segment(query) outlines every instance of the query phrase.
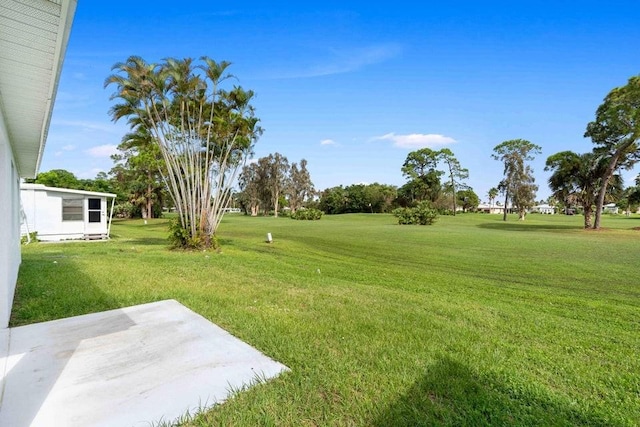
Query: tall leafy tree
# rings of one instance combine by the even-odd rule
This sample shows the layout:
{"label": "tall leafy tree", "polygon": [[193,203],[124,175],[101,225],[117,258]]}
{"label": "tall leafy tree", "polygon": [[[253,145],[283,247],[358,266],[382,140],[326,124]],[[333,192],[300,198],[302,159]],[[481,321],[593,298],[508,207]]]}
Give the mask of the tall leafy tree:
{"label": "tall leafy tree", "polygon": [[458,190],[462,185],[464,187],[463,180],[468,179],[469,175],[468,169],[462,167],[459,161],[451,150],[445,147],[437,152],[438,159],[446,166],[446,173],[448,176],[450,191],[452,195],[452,205],[453,207],[452,212],[455,217],[457,207],[456,205]]}
{"label": "tall leafy tree", "polygon": [[244,167],[239,178],[239,185],[241,190],[240,199],[244,205],[250,209],[252,215],[257,215],[259,205],[266,216],[270,209],[274,209],[274,216],[278,216],[282,201],[288,202],[293,213],[303,205],[315,192],[307,166],[307,161],[303,158],[299,164],[294,162],[290,167],[287,158],[278,152],[261,158],[249,165]]}
{"label": "tall leafy tree", "polygon": [[523,221],[526,215],[526,210],[534,204],[537,187],[534,183],[533,170],[526,162],[533,160],[535,154],[541,153],[541,148],[537,145],[522,139],[503,141],[502,143],[494,147],[492,158],[502,162],[504,166],[503,173],[504,177],[499,187],[505,193],[505,207],[503,219],[505,222],[507,218],[507,204],[510,199],[519,214],[519,219]]}
{"label": "tall leafy tree", "polygon": [[[238,183],[241,191],[238,196],[240,201],[246,212],[250,213],[251,216],[257,216],[259,212],[260,206],[265,200],[266,184],[266,178],[259,164],[256,162],[243,167],[242,171],[239,176]],[[266,200],[270,200],[267,196]]]}
{"label": "tall leafy tree", "polygon": [[295,213],[298,208],[302,207],[303,203],[313,195],[315,191],[309,172],[307,169],[307,160],[301,159],[299,166],[296,162],[292,162],[289,174],[289,185],[286,190],[291,211],[291,213]]}
{"label": "tall leafy tree", "polygon": [[444,173],[437,169],[439,157],[439,152],[428,148],[424,148],[409,153],[401,168],[403,175],[410,180],[400,190],[403,196],[408,199],[413,203],[420,201],[427,200],[433,202],[437,200],[442,190],[440,178]]}
{"label": "tall leafy tree", "polygon": [[596,146],[595,151],[606,165],[602,177],[602,181],[596,202],[595,220],[592,228],[600,229],[600,221],[608,186],[617,169],[624,168],[631,168],[640,158],[639,146],[640,138],[640,76],[633,76],[625,86],[618,87],[611,90],[597,110],[595,120],[589,123],[585,133],[585,137],[590,137]]}
{"label": "tall leafy tree", "polygon": [[111,98],[120,102],[111,108],[110,113],[114,121],[126,117],[132,127],[144,126],[158,146],[165,164],[163,177],[179,216],[180,228],[185,231],[174,234],[178,244],[185,246],[210,247],[216,245],[214,236],[230,199],[232,186],[239,170],[250,154],[261,131],[251,103],[254,93],[237,86],[226,90],[221,86],[230,76],[227,71],[230,62],[218,62],[203,56],[199,65],[191,57],[181,60],[169,58],[158,64],[148,64],[141,57],[131,56],[125,62],[114,64],[115,73],[106,78],[105,86],[114,85],[116,90]]}
{"label": "tall leafy tree", "polygon": [[271,205],[274,209],[274,216],[278,217],[280,199],[289,185],[289,163],[287,158],[279,153],[271,154],[267,157],[267,182],[271,199]]}
{"label": "tall leafy tree", "polygon": [[159,147],[146,127],[138,125],[133,131],[125,135],[118,147],[119,153],[111,157],[117,163],[110,172],[118,186],[121,193],[125,194],[126,199],[139,210],[142,218],[152,218],[158,215],[161,211],[163,200],[163,194],[166,188],[162,178],[164,163]]}

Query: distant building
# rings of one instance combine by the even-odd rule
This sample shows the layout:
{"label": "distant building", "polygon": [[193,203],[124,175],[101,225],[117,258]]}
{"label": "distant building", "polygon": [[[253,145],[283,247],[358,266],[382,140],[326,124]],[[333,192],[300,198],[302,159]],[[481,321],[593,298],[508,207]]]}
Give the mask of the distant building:
{"label": "distant building", "polygon": [[604,213],[614,214],[618,214],[619,212],[619,210],[618,205],[617,207],[615,203],[610,203],[603,206],[602,211]]}
{"label": "distant building", "polygon": [[540,204],[542,205],[537,205],[532,207],[531,210],[532,213],[549,214],[555,214],[555,207],[547,204]]}
{"label": "distant building", "polygon": [[[480,203],[477,208],[477,212],[481,213],[498,214],[503,214],[504,212],[504,206],[487,204],[485,203]],[[512,209],[509,205],[507,208],[507,213],[511,213]]]}

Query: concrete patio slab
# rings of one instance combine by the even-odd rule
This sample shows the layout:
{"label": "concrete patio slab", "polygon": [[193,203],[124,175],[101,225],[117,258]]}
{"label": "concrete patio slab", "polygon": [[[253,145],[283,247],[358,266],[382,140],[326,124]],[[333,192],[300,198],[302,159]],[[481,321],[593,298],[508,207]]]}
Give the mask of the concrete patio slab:
{"label": "concrete patio slab", "polygon": [[0,392],[0,426],[20,427],[25,426],[149,426],[160,421],[171,421],[187,413],[223,402],[230,392],[255,383],[256,379],[273,378],[288,369],[172,299],[154,303],[8,329],[0,330],[0,366],[3,376]]}

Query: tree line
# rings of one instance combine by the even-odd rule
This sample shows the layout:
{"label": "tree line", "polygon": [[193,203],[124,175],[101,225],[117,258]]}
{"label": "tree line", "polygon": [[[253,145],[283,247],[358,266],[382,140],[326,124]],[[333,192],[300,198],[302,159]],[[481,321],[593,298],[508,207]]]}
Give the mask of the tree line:
{"label": "tree line", "polygon": [[[254,93],[235,86],[228,88],[223,85],[232,76],[226,71],[230,64],[203,57],[200,61],[168,59],[159,64],[148,64],[140,57],[129,57],[125,62],[114,65],[114,73],[106,79],[105,86],[116,86],[112,99],[117,101],[109,113],[114,121],[126,119],[130,127],[112,158],[116,164],[108,174],[101,173],[93,180],[78,179],[70,172],[60,169],[41,173],[34,181],[51,186],[117,193],[120,214],[148,218],[160,215],[163,207],[176,209],[179,217],[178,235],[185,236],[178,246],[210,247],[215,245],[214,235],[225,207],[236,203],[251,215],[278,213],[284,208],[292,212],[305,208],[319,208],[330,214],[358,212],[383,213],[401,207],[428,206],[443,215],[475,209],[480,200],[468,183],[469,171],[462,166],[451,150],[423,148],[409,153],[400,169],[407,182],[401,186],[374,183],[332,187],[320,192],[315,191],[305,159],[291,164],[283,154],[275,153],[248,163],[261,130],[251,102]],[[625,85],[611,90],[597,110],[595,119],[587,124],[584,136],[592,139],[593,149],[586,153],[562,151],[547,157],[545,170],[551,172],[548,184],[558,205],[567,208],[579,207],[584,214],[584,228],[599,228],[604,202],[615,201],[627,209],[640,203],[640,179],[635,186],[624,189],[620,172],[633,167],[640,158],[640,76],[634,76]],[[490,157],[503,163],[503,179],[487,193],[492,203],[501,193],[504,197],[504,220],[509,203],[522,219],[535,202],[537,188],[529,162],[541,151],[541,147],[521,138],[498,143]],[[236,179],[240,191],[232,191]]]}
{"label": "tree line", "polygon": [[480,200],[471,187],[464,182],[469,176],[468,170],[463,167],[450,149],[434,150],[426,147],[409,153],[401,167],[401,171],[407,182],[399,187],[391,185],[375,183],[371,184],[356,184],[344,187],[338,186],[326,189],[320,194],[319,208],[329,214],[366,212],[375,213],[388,213],[399,207],[405,208],[414,207],[421,203],[426,203],[438,213],[455,215],[459,208],[463,211],[475,210]]}

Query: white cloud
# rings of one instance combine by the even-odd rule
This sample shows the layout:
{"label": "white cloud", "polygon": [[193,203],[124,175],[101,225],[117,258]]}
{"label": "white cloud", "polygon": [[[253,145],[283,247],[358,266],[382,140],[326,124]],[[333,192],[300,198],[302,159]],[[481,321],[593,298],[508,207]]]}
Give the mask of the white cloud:
{"label": "white cloud", "polygon": [[332,49],[327,52],[320,53],[316,56],[320,57],[325,56],[321,63],[309,64],[306,68],[292,71],[279,72],[267,78],[305,78],[325,76],[347,73],[357,71],[368,66],[384,62],[397,56],[402,52],[402,46],[394,43],[381,44],[352,49]]}
{"label": "white cloud", "polygon": [[93,157],[109,157],[114,154],[118,153],[117,146],[118,145],[108,144],[97,146],[84,151],[89,155]]}
{"label": "white cloud", "polygon": [[69,144],[62,147],[62,151],[71,151],[75,150],[76,146],[71,144]]}
{"label": "white cloud", "polygon": [[323,139],[325,140],[321,140],[320,143],[322,145],[337,145],[337,144],[334,140],[330,139]]}
{"label": "white cloud", "polygon": [[350,51],[343,51],[335,50],[331,53],[335,56],[327,63],[315,67],[308,71],[309,76],[321,76],[345,73],[355,71],[370,65],[383,62],[396,56],[400,53],[401,49],[398,45],[392,44],[385,44],[383,45],[376,45]]}
{"label": "white cloud", "polygon": [[456,139],[439,134],[417,134],[397,135],[394,133],[389,133],[384,135],[372,138],[372,140],[385,140],[392,141],[394,146],[402,148],[407,148],[414,149],[447,145],[456,143]]}

